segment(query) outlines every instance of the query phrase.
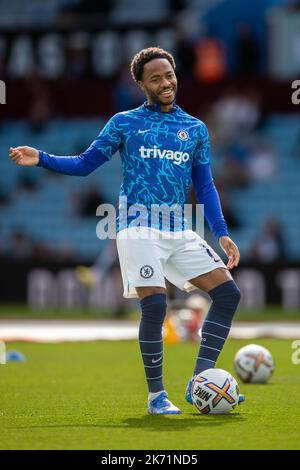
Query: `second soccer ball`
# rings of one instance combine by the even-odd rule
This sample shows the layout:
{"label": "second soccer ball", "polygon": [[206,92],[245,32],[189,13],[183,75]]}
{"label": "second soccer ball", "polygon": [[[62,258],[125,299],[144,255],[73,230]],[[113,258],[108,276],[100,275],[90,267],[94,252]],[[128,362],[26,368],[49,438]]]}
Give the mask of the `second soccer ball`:
{"label": "second soccer ball", "polygon": [[240,349],[236,354],[234,360],[234,368],[237,375],[242,381],[250,383],[266,383],[270,378],[274,369],[274,362],[270,351],[260,345],[250,344]]}

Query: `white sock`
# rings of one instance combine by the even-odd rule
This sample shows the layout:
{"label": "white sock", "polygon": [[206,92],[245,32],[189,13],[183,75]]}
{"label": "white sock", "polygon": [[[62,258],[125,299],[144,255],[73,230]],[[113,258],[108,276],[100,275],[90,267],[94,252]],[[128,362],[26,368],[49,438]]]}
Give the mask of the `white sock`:
{"label": "white sock", "polygon": [[161,393],[165,391],[166,390],[161,390],[161,391],[153,393],[154,392],[149,392],[148,397],[148,402],[152,401],[153,400],[158,397]]}

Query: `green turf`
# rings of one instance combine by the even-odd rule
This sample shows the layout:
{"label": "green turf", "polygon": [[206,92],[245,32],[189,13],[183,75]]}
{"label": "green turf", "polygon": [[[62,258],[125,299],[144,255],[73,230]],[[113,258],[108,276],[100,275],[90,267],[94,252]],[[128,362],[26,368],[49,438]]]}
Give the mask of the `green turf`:
{"label": "green turf", "polygon": [[[95,308],[91,309],[83,308],[69,308],[71,309],[62,308],[32,309],[26,305],[18,304],[0,304],[0,318],[22,318],[61,319],[106,319],[115,318],[115,312],[111,310]],[[270,306],[262,310],[247,310],[239,308],[235,316],[235,321],[300,321],[300,309],[285,310],[278,306]],[[140,315],[139,311],[132,311],[129,307],[123,314],[123,318],[129,318],[138,319]]]}
{"label": "green turf", "polygon": [[[212,449],[300,449],[300,365],[293,365],[291,361],[291,340],[255,340],[272,351],[276,363],[275,374],[268,385],[241,385],[241,392],[246,393],[246,402],[229,415],[221,416],[202,416],[184,400],[185,386],[193,367],[194,358],[198,348],[196,344],[181,344],[165,346],[165,383],[170,399],[185,412],[178,416],[150,416],[146,414],[146,390],[137,341],[109,342],[45,344],[16,343],[7,345],[9,349],[15,348],[26,354],[27,362],[0,365],[0,449]],[[235,352],[248,342],[233,340],[228,341],[217,365],[232,372],[232,358]]]}

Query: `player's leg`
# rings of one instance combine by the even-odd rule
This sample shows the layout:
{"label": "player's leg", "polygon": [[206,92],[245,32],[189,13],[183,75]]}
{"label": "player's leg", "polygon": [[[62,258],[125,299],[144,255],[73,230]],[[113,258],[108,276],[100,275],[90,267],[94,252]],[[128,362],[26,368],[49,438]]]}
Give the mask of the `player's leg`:
{"label": "player's leg", "polygon": [[230,331],[232,320],[237,308],[240,298],[240,292],[227,269],[219,268],[208,273],[199,276],[190,280],[191,284],[208,293],[212,301],[211,306],[202,326],[201,342],[194,371],[195,376],[204,370],[209,368],[214,367]]}
{"label": "player's leg", "polygon": [[[208,293],[212,301],[211,306],[202,326],[201,331],[201,340],[194,370],[193,377],[197,375],[206,369],[213,368],[219,356],[230,331],[232,320],[240,299],[240,292],[227,269],[222,268],[218,268],[210,272],[196,277],[190,280],[191,284]],[[189,403],[192,403],[191,392],[193,378],[188,383],[186,394],[186,398]],[[239,404],[245,399],[243,395],[239,396]]]}
{"label": "player's leg", "polygon": [[152,295],[161,294],[166,295],[166,289],[162,287],[138,287],[134,288],[136,289],[138,296],[141,302],[144,298],[151,296]]}
{"label": "player's leg", "polygon": [[149,394],[154,394],[164,390],[162,373],[163,355],[163,351],[162,328],[166,313],[166,289],[159,287],[135,287],[140,300],[141,318],[139,328],[139,343],[143,361]]}
{"label": "player's leg", "polygon": [[139,297],[141,308],[141,320],[139,330],[139,341],[149,393],[148,411],[152,414],[176,414],[181,412],[169,402],[163,384],[162,375],[163,353],[162,328],[167,309],[165,282],[162,265],[168,254],[162,247],[158,240],[150,237],[144,238],[147,228],[134,232],[131,228],[129,234],[135,234],[135,238],[126,237],[118,238],[117,243],[124,288],[124,297]]}
{"label": "player's leg", "polygon": [[[194,370],[193,376],[206,369],[214,367],[229,333],[233,316],[237,308],[240,298],[240,293],[230,273],[220,258],[206,242],[194,232],[189,231],[183,238],[183,244],[179,240],[176,251],[170,258],[166,272],[166,277],[177,286],[189,290],[194,287],[198,288],[207,293],[211,296],[212,303],[202,327],[202,338]],[[190,392],[191,384],[190,381],[187,393],[186,399],[191,402]]]}
{"label": "player's leg", "polygon": [[179,414],[180,410],[171,403],[167,398],[163,383],[163,346],[162,329],[167,307],[166,300],[166,289],[158,287],[135,287],[140,300],[141,310],[141,319],[139,329],[139,340],[140,348],[144,365],[149,394],[148,397],[148,411],[152,414]]}

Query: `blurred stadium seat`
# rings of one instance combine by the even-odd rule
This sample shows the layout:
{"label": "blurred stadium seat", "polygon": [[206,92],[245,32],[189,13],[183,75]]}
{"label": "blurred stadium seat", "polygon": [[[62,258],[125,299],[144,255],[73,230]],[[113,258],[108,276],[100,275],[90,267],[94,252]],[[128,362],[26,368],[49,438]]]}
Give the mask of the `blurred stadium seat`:
{"label": "blurred stadium seat", "polygon": [[[80,190],[82,195],[85,188],[96,182],[106,196],[108,202],[116,203],[121,179],[121,164],[117,156],[112,161],[87,178],[58,176],[38,169],[27,169],[37,184],[35,191],[17,190],[20,175],[23,170],[13,164],[6,158],[1,159],[0,183],[10,197],[10,203],[1,207],[4,215],[1,226],[2,237],[9,237],[16,227],[24,227],[28,234],[54,247],[72,244],[79,260],[86,257],[89,262],[97,256],[102,245],[96,237],[95,230],[97,220],[96,216],[86,220],[77,215],[72,198],[72,193]],[[252,241],[266,219],[271,215],[275,217],[281,222],[286,243],[288,259],[293,260],[300,260],[299,241],[300,214],[297,209],[300,198],[299,174],[300,170],[300,160],[294,156],[299,132],[299,117],[272,114],[266,123],[264,133],[270,138],[279,157],[279,173],[273,181],[253,183],[248,187],[230,189],[234,211],[238,214],[241,221],[241,228],[234,231],[234,236],[241,250],[243,258],[247,258]],[[53,120],[39,135],[32,134],[25,122],[10,122],[5,127],[0,146],[0,155],[7,155],[9,146],[25,142],[53,153],[64,154],[74,154],[75,143],[85,142],[85,145],[77,145],[77,150],[84,150],[97,134],[104,121],[96,119]]]}

